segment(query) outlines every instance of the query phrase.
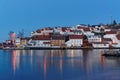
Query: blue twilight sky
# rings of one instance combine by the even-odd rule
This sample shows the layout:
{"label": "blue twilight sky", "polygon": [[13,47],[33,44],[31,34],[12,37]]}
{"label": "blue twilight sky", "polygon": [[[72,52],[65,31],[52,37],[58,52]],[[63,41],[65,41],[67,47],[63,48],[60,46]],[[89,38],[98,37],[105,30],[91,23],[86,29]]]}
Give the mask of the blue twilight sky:
{"label": "blue twilight sky", "polygon": [[31,31],[33,31],[39,28],[53,26],[75,26],[75,25],[83,23],[84,24],[93,24],[106,23],[110,23],[111,20],[111,15],[112,17],[112,18],[118,20],[116,21],[120,22],[120,0],[0,0],[0,37],[0,41],[5,40],[3,39],[8,39],[8,32],[11,31],[17,32],[23,29],[24,29],[26,35],[29,35]]}

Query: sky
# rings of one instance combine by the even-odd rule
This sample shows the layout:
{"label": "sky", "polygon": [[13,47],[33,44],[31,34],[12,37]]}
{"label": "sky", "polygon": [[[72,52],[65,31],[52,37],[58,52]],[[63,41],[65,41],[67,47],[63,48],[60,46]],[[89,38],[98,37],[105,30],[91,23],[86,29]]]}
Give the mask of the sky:
{"label": "sky", "polygon": [[0,41],[2,41],[6,39],[8,39],[8,35],[9,31],[13,31],[17,33],[23,29],[24,29],[26,37],[27,36],[29,36],[31,31],[35,31],[37,29],[45,27],[65,26],[74,26],[78,24],[97,24],[104,23],[106,24],[111,22],[111,19],[115,19],[118,22],[120,22],[120,9],[119,11],[120,5],[119,6],[120,0],[0,0],[0,37]]}

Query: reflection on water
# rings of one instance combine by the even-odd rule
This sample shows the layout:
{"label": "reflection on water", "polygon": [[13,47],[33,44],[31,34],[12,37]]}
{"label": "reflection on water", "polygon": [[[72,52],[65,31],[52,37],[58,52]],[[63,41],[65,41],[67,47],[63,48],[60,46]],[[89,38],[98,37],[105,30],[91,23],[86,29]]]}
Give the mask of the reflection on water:
{"label": "reflection on water", "polygon": [[106,80],[111,79],[115,80],[116,79],[120,79],[119,75],[120,73],[120,58],[106,58],[100,55],[102,54],[104,50],[100,49],[90,49],[76,50],[70,49],[72,50],[12,50],[0,51],[0,80],[97,80]]}
{"label": "reflection on water", "polygon": [[19,55],[20,57],[20,52],[18,51],[13,51],[12,54],[12,64],[14,72],[15,73],[17,68],[18,70],[19,68],[19,61],[20,59]]}

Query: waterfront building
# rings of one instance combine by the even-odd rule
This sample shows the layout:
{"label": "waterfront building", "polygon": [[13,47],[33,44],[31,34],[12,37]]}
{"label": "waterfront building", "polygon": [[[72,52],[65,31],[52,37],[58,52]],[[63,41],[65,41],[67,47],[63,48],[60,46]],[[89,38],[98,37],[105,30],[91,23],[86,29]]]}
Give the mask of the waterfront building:
{"label": "waterfront building", "polygon": [[88,40],[89,43],[96,42],[101,42],[102,40],[101,36],[99,35],[89,35],[87,36]]}
{"label": "waterfront building", "polygon": [[105,42],[109,43],[110,46],[111,44],[112,46],[113,42],[111,38],[104,38],[102,39],[104,43]]}
{"label": "waterfront building", "polygon": [[111,31],[111,28],[105,27],[104,31],[106,32]]}
{"label": "waterfront building", "polygon": [[91,29],[88,27],[83,29],[83,34],[87,36],[92,35],[94,35],[94,33],[92,33]]}
{"label": "waterfront building", "polygon": [[15,46],[18,47],[19,47],[21,42],[20,38],[16,38],[15,41]]}
{"label": "waterfront building", "polygon": [[118,32],[114,31],[110,30],[112,31],[106,31],[104,37],[104,38],[108,38],[112,39],[113,43],[118,43],[118,41],[117,36],[116,38],[117,33]]}
{"label": "waterfront building", "polygon": [[119,34],[117,35],[116,36],[116,37],[118,41],[118,43],[116,43],[112,44],[112,47],[119,48],[120,48],[120,34]]}
{"label": "waterfront building", "polygon": [[7,47],[5,48],[14,47],[15,47],[14,42],[11,40],[6,40],[6,41],[2,43],[3,48]]}
{"label": "waterfront building", "polygon": [[25,38],[21,38],[20,41],[20,45],[23,46],[27,45],[30,39],[30,37],[23,37]]}
{"label": "waterfront building", "polygon": [[[76,29],[72,32],[74,32],[74,35],[83,35],[83,32],[80,30]],[[71,33],[71,35],[72,35],[72,34]]]}
{"label": "waterfront building", "polygon": [[35,35],[37,36],[32,36],[30,41],[29,42],[29,46],[34,47],[51,47],[51,39],[49,35]]}
{"label": "waterfront building", "polygon": [[109,48],[109,43],[107,42],[92,42],[93,49],[94,48]]}
{"label": "waterfront building", "polygon": [[[91,26],[82,25],[78,25],[75,27],[57,27],[53,28],[49,27],[41,29],[37,29],[36,31],[32,32],[31,33],[31,37],[20,38],[16,38],[14,33],[13,35],[12,33],[13,40],[12,38],[12,42],[13,46],[19,47],[20,46],[25,46],[36,47],[40,47],[45,48],[43,47],[50,48],[60,48],[64,46],[65,47],[71,48],[71,47],[75,48],[73,47],[88,47],[93,48],[91,47],[98,48],[108,48],[110,46],[114,46],[116,44],[120,44],[120,40],[119,38],[118,31],[114,29],[108,28],[108,27],[104,25],[100,25],[96,26],[97,25]],[[8,42],[5,43],[8,44]]]}
{"label": "waterfront building", "polygon": [[63,46],[64,44],[65,46],[65,35],[52,35],[51,38],[51,46],[54,47],[59,48]]}
{"label": "waterfront building", "polygon": [[83,35],[70,35],[69,34],[68,39],[65,44],[68,46],[66,47],[81,47],[83,44]]}

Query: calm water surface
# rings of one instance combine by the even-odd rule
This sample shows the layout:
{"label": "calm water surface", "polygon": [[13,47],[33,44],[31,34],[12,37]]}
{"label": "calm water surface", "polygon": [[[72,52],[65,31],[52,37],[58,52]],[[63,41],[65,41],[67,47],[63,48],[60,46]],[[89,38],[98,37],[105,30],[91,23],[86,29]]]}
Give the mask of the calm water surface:
{"label": "calm water surface", "polygon": [[120,80],[120,58],[106,58],[101,56],[104,50],[100,49],[95,49],[91,50],[85,49],[87,50],[0,50],[0,80]]}

